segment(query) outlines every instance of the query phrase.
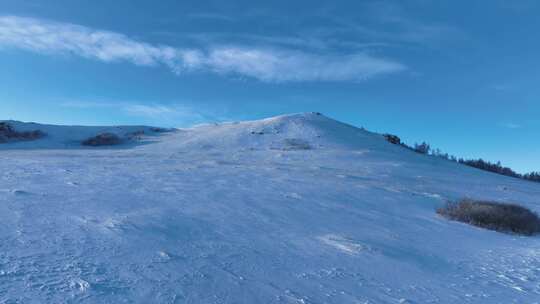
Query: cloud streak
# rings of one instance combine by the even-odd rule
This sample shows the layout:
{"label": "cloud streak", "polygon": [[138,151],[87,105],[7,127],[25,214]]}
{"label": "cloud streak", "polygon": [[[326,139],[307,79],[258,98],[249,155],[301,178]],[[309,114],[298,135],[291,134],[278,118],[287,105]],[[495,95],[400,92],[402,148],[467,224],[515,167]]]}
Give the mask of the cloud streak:
{"label": "cloud streak", "polygon": [[36,19],[13,16],[2,16],[0,20],[0,46],[18,48],[41,53],[53,54],[62,53],[71,54],[107,62],[127,61],[137,65],[152,66],[162,63],[174,68],[178,65],[179,51],[169,46],[154,46],[147,43],[137,41],[129,38],[123,34],[107,31],[96,30],[86,27],[65,23],[61,23]]}
{"label": "cloud streak", "polygon": [[522,125],[510,122],[506,122],[508,123],[503,123],[502,126],[509,129],[518,129],[522,127]]}
{"label": "cloud streak", "polygon": [[114,111],[115,113],[143,119],[149,123],[177,127],[181,126],[184,127],[204,122],[212,121],[216,122],[218,121],[229,120],[224,111],[216,110],[215,107],[208,109],[200,106],[194,107],[186,103],[171,102],[167,103],[158,103],[139,101],[98,100],[93,101],[85,100],[74,100],[64,101],[59,103],[61,107],[79,110],[99,110]]}
{"label": "cloud streak", "polygon": [[106,62],[128,62],[141,66],[166,66],[175,73],[210,72],[222,75],[232,75],[238,77],[254,78],[266,82],[339,81],[359,81],[382,75],[400,72],[407,68],[402,64],[385,58],[376,57],[365,52],[342,55],[320,54],[286,48],[231,46],[214,46],[206,48],[181,48],[164,45],[155,45],[133,39],[120,33],[98,30],[78,25],[14,16],[0,16],[0,48],[15,48],[45,54],[69,54]]}
{"label": "cloud streak", "polygon": [[395,73],[406,68],[401,64],[384,59],[376,58],[364,53],[340,56],[335,56],[308,54],[304,52],[276,50],[266,50],[232,47],[215,49],[209,52],[204,61],[208,68],[218,73],[243,75],[271,82],[298,81],[356,81],[371,78],[383,74]]}

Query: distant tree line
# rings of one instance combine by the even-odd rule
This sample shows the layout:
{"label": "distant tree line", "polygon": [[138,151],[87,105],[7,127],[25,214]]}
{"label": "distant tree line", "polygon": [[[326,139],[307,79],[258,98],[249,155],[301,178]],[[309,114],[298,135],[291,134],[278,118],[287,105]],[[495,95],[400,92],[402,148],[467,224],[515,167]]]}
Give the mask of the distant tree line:
{"label": "distant tree line", "polygon": [[491,172],[512,177],[523,179],[536,182],[540,182],[540,172],[534,172],[523,174],[518,173],[508,167],[503,166],[499,161],[495,163],[481,159],[468,159],[458,158],[447,153],[443,153],[440,149],[432,149],[428,143],[424,142],[419,144],[415,142],[414,146],[410,146],[402,142],[398,136],[390,134],[384,134],[384,137],[391,143],[405,147],[418,153],[442,158],[454,162],[472,167]]}

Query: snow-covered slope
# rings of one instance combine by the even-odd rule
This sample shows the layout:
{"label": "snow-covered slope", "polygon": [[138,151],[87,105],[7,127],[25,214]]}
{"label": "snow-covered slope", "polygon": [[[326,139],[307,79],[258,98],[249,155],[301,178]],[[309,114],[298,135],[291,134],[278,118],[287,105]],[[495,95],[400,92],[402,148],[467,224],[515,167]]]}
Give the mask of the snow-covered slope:
{"label": "snow-covered slope", "polygon": [[37,130],[41,131],[45,136],[37,140],[27,140],[15,141],[8,144],[0,144],[0,150],[9,149],[58,149],[81,148],[81,142],[98,134],[109,133],[117,135],[120,139],[125,139],[125,143],[124,148],[135,144],[140,141],[140,137],[144,137],[146,135],[145,139],[148,140],[150,135],[155,135],[168,130],[159,128],[143,126],[116,126],[110,127],[98,126],[94,127],[80,126],[69,126],[47,125],[32,123],[26,123],[15,121],[0,121],[0,123],[6,123],[16,131],[21,132],[29,132]]}
{"label": "snow-covered slope", "polygon": [[519,203],[540,212],[540,185],[476,170],[439,159],[420,155],[388,143],[379,135],[345,125],[321,115],[310,113],[284,116],[258,121],[201,126],[142,139],[141,144],[106,148],[78,149],[74,144],[63,150],[58,142],[76,141],[96,131],[82,127],[47,127],[46,132],[55,136],[33,142],[0,144],[0,303],[540,303],[540,239],[497,233],[442,219],[435,214],[435,209],[447,200],[469,197]]}

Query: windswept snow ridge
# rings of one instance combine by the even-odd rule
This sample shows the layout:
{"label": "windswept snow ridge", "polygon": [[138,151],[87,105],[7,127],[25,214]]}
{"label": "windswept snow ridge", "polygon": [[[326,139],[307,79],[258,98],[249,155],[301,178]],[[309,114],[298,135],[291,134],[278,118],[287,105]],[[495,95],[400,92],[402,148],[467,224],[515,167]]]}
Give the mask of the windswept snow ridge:
{"label": "windswept snow ridge", "polygon": [[[0,303],[436,303],[540,303],[540,238],[522,237],[484,230],[441,218],[434,211],[447,200],[467,197],[519,203],[539,212],[540,185],[489,173],[431,157],[427,157],[388,143],[382,136],[349,126],[315,113],[282,116],[258,121],[206,125],[159,134],[148,127],[63,127],[11,122],[20,131],[40,129],[48,136],[37,141],[0,144]],[[123,138],[140,130],[145,131],[141,138],[115,147],[82,148],[79,142],[100,133],[115,133]]]}

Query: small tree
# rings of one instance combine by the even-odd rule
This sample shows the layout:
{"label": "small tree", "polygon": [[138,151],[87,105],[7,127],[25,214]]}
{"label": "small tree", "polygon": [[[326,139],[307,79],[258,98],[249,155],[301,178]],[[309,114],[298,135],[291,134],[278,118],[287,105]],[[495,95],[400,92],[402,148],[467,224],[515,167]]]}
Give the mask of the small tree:
{"label": "small tree", "polygon": [[540,172],[532,172],[530,173],[524,174],[523,177],[525,179],[532,181],[540,182]]}
{"label": "small tree", "polygon": [[386,133],[388,134],[383,134],[384,138],[389,142],[393,144],[399,145],[403,144],[401,142],[401,140],[398,136],[391,134],[390,134]]}
{"label": "small tree", "polygon": [[430,154],[428,153],[432,150],[431,149],[430,145],[425,142],[422,142],[422,144],[419,144],[415,143],[414,150],[419,153],[424,154]]}

